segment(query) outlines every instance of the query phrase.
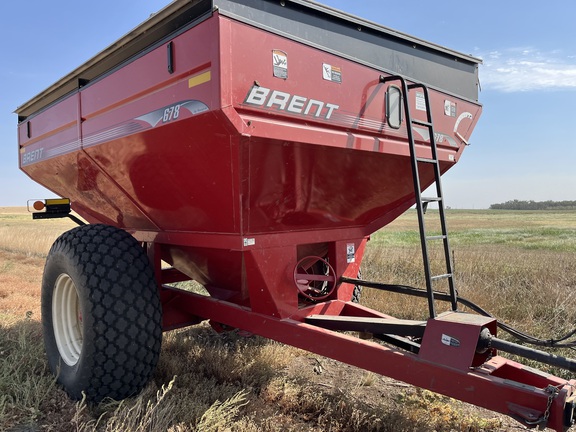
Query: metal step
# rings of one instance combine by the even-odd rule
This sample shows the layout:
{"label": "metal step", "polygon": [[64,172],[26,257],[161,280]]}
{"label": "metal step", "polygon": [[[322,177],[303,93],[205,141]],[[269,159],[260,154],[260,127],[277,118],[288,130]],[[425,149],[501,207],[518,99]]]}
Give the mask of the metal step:
{"label": "metal step", "polygon": [[444,274],[432,276],[431,275],[431,279],[434,281],[444,279],[451,278],[454,276],[450,273],[446,273],[448,274]]}
{"label": "metal step", "polygon": [[425,121],[424,121],[413,119],[412,122],[414,124],[421,125],[419,126],[431,127],[433,126],[432,123]]}
{"label": "metal step", "polygon": [[436,235],[434,236],[426,236],[426,240],[442,240],[447,238],[447,236],[445,235]]}
{"label": "metal step", "polygon": [[416,161],[423,163],[426,163],[435,164],[439,161],[437,159],[429,158],[424,158],[418,157],[420,158],[416,158]]}

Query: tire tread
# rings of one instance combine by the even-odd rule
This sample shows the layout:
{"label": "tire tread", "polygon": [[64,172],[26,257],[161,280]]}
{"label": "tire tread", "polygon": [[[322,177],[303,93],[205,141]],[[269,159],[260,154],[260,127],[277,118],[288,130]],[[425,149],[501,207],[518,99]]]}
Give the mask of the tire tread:
{"label": "tire tread", "polygon": [[[51,257],[64,256],[70,260],[80,276],[74,283],[86,288],[88,300],[83,313],[88,315],[93,325],[84,329],[84,343],[83,352],[77,379],[65,389],[76,400],[84,391],[88,400],[98,402],[105,398],[122,399],[137,393],[147,384],[155,369],[159,357],[162,336],[161,321],[161,306],[153,271],[147,257],[139,243],[128,233],[115,227],[103,225],[86,225],[71,230],[61,235],[54,243],[49,253],[47,267]],[[53,370],[56,365],[50,364]]]}

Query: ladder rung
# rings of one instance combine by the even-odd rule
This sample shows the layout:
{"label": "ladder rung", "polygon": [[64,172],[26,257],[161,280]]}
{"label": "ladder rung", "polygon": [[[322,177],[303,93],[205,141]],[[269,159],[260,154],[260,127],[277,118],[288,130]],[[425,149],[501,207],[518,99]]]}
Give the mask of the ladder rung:
{"label": "ladder rung", "polygon": [[412,123],[415,124],[422,126],[431,127],[433,126],[432,123],[425,121],[423,121],[414,119],[413,118]]}
{"label": "ladder rung", "polygon": [[434,164],[438,162],[438,160],[437,159],[429,158],[417,158],[415,159],[419,162],[426,163],[430,163]]}
{"label": "ladder rung", "polygon": [[421,200],[423,202],[438,202],[442,201],[442,197],[422,197]]}
{"label": "ladder rung", "polygon": [[447,235],[437,235],[433,236],[427,236],[426,239],[429,240],[439,240],[446,239],[447,237]]}
{"label": "ladder rung", "polygon": [[452,276],[452,274],[450,273],[446,274],[445,274],[433,276],[431,278],[432,281],[434,281],[442,279],[451,278]]}

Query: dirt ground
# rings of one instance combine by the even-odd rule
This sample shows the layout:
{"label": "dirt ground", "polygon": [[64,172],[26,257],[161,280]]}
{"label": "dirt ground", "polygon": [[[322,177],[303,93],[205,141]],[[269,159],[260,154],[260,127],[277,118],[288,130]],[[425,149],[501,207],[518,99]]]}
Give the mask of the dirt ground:
{"label": "dirt ground", "polygon": [[[315,384],[319,388],[328,389],[335,394],[346,394],[357,402],[370,405],[377,401],[386,401],[385,405],[389,406],[392,411],[397,404],[404,403],[414,406],[414,411],[419,415],[427,411],[431,416],[433,410],[445,410],[463,417],[471,416],[482,420],[471,422],[470,428],[461,430],[519,431],[528,429],[510,418],[506,416],[465,403],[431,393],[393,379],[368,372],[353,366],[341,363],[332,359],[315,356],[297,357],[287,371],[288,375],[297,376]],[[484,425],[489,426],[485,429],[480,426]],[[428,403],[429,409],[425,408]]]}

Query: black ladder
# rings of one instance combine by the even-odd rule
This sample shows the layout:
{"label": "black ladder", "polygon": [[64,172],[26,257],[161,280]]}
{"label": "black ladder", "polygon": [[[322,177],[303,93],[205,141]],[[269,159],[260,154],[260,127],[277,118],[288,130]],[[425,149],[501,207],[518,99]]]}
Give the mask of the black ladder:
{"label": "black ladder", "polygon": [[[403,103],[410,153],[418,221],[428,300],[430,317],[432,318],[436,316],[434,300],[434,282],[445,279],[448,281],[450,299],[452,310],[457,311],[457,293],[454,282],[453,273],[453,264],[451,260],[445,213],[445,208],[441,184],[441,175],[433,124],[428,91],[427,87],[422,83],[407,84],[405,78],[399,75],[386,76],[379,76],[382,84],[394,81],[400,82],[403,98]],[[442,241],[445,261],[445,273],[432,275],[428,246],[428,241]],[[423,197],[419,173],[419,164],[428,164],[433,165],[436,196],[430,197]],[[438,202],[441,231],[441,235],[427,235],[424,217],[427,207],[430,202]],[[426,121],[412,119],[408,97],[410,90],[421,90],[424,99],[426,112]],[[419,157],[416,152],[413,128],[414,125],[426,128],[428,132],[431,154],[430,158]]]}

